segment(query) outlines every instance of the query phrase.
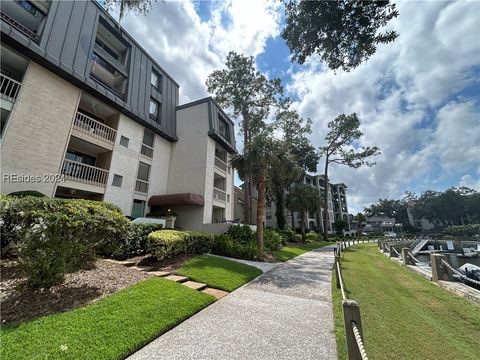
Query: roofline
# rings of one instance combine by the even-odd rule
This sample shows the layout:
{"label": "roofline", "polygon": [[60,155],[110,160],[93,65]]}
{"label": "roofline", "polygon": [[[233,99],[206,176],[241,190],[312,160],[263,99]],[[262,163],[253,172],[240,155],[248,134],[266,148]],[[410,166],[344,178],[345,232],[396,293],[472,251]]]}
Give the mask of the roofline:
{"label": "roofline", "polygon": [[233,125],[235,125],[234,121],[227,115],[219,104],[210,96],[184,104],[180,105],[176,107],[176,110],[181,110],[190,107],[198,105],[204,103],[212,102],[220,111],[229,122]]}

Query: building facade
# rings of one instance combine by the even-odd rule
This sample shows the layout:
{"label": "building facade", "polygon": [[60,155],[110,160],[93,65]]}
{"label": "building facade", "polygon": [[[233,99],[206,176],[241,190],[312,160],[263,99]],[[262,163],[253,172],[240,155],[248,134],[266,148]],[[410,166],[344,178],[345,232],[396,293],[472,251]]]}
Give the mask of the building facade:
{"label": "building facade", "polygon": [[[57,1],[34,0],[1,2],[1,147],[2,193],[24,190],[37,190],[48,196],[109,201],[119,206],[126,215],[139,218],[154,210],[160,212],[175,208],[178,223],[188,228],[200,230],[204,224],[233,218],[233,171],[228,164],[229,157],[235,152],[234,124],[210,98],[179,106],[179,85],[96,1]],[[170,195],[169,201],[161,195]]]}
{"label": "building facade", "polygon": [[[327,227],[328,233],[335,233],[333,225],[335,221],[341,219],[347,222],[347,227],[344,232],[350,232],[350,220],[348,214],[347,198],[346,192],[347,186],[342,183],[335,184],[325,181],[324,175],[305,175],[301,182],[315,188],[319,193],[321,202],[319,211],[315,213],[306,213],[305,228],[314,231],[323,231],[323,222],[325,211],[328,211],[328,220]],[[286,208],[286,216],[287,226],[294,229],[300,227],[301,218],[300,213],[291,211]],[[266,208],[266,225],[270,227],[276,227],[277,223],[275,213],[275,204],[273,203]],[[323,202],[325,191],[327,192],[327,207],[321,206]]]}

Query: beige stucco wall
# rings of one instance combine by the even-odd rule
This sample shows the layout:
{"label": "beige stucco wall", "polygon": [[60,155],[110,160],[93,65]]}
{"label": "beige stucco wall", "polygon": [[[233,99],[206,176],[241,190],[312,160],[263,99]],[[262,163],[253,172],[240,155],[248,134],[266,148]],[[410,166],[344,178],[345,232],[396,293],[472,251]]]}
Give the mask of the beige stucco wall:
{"label": "beige stucco wall", "polygon": [[34,62],[30,62],[23,81],[22,86],[9,120],[1,145],[1,171],[2,175],[1,192],[6,193],[22,190],[36,190],[53,197],[55,189],[55,183],[42,181],[33,183],[26,182],[14,183],[4,181],[4,175],[10,174],[38,176],[42,177],[46,174],[58,174],[61,168],[61,164],[68,140],[74,115],[79,101],[80,92],[78,88]]}

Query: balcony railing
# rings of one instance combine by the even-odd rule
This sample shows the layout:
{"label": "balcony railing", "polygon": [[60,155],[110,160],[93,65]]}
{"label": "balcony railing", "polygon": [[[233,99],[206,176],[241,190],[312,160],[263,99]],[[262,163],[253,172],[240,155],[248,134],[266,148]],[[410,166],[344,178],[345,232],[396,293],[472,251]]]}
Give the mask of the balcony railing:
{"label": "balcony railing", "polygon": [[14,19],[3,12],[1,12],[0,15],[1,19],[13,26],[26,35],[35,41],[38,41],[38,35],[33,31],[24,26],[20,23]]}
{"label": "balcony railing", "polygon": [[107,182],[108,176],[108,171],[104,169],[81,163],[65,159],[63,165],[62,174],[65,174],[65,179],[98,186],[105,187]]}
{"label": "balcony railing", "polygon": [[147,157],[152,158],[153,156],[153,148],[145,144],[142,144],[141,150],[141,154]]}
{"label": "balcony railing", "polygon": [[145,194],[149,192],[148,191],[149,183],[145,181],[137,179],[136,181],[135,190],[136,192],[145,193]]}
{"label": "balcony railing", "polygon": [[1,82],[0,87],[1,97],[6,100],[13,102],[15,102],[21,87],[21,82],[20,82],[9,77],[3,74],[1,74],[0,79],[1,77]]}
{"label": "balcony railing", "polygon": [[215,200],[226,201],[226,192],[222,190],[215,188],[213,190],[213,197]]}
{"label": "balcony railing", "polygon": [[225,172],[227,172],[227,165],[224,161],[217,157],[215,157],[215,166],[224,171]]}
{"label": "balcony railing", "polygon": [[114,143],[116,134],[116,130],[110,127],[105,125],[98,121],[79,112],[77,112],[75,117],[74,124],[74,128],[79,131],[97,138],[112,144]]}

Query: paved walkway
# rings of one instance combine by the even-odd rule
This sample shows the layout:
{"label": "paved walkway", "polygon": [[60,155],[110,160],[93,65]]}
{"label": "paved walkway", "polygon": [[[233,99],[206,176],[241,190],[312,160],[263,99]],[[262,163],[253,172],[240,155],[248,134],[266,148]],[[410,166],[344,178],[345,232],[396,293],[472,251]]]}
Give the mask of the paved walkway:
{"label": "paved walkway", "polygon": [[333,253],[332,246],[308,252],[280,265],[218,301],[152,342],[131,356],[129,360],[148,359],[269,359],[326,359],[331,360],[337,358],[332,311],[331,288],[331,268],[333,264]]}

